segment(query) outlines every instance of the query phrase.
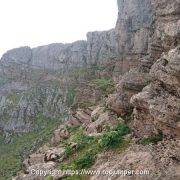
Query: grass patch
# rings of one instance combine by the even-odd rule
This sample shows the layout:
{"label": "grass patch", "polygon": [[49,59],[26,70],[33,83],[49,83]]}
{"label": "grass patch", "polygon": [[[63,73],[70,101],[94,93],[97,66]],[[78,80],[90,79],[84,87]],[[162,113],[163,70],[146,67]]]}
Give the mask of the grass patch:
{"label": "grass patch", "polygon": [[71,147],[67,146],[66,147],[66,152],[67,158],[65,162],[59,166],[59,169],[64,170],[70,169],[72,170],[76,170],[87,169],[93,165],[96,159],[97,154],[101,153],[102,151],[111,149],[116,150],[120,149],[119,150],[121,151],[128,147],[130,143],[123,139],[123,135],[124,136],[132,131],[130,129],[127,125],[121,124],[119,124],[119,125],[109,132],[105,132],[102,136],[95,137],[89,136],[84,134],[84,130],[81,128],[75,130],[72,134],[67,143],[68,145],[68,142],[74,142],[78,145],[74,151]]}
{"label": "grass patch", "polygon": [[110,78],[98,78],[91,81],[93,82],[89,83],[93,86],[94,86],[100,90],[101,90],[102,94],[105,96],[106,96],[111,93],[115,90],[115,85],[112,79]]}
{"label": "grass patch", "polygon": [[54,179],[53,176],[49,176],[45,177],[45,180],[53,180]]}
{"label": "grass patch", "polygon": [[66,145],[65,150],[66,157],[68,157],[73,154],[73,148],[69,146],[67,146]]}
{"label": "grass patch", "polygon": [[66,102],[69,107],[73,106],[73,105],[75,102],[76,93],[74,88],[69,88],[66,96]]}
{"label": "grass patch", "polygon": [[140,141],[139,143],[143,145],[147,145],[153,143],[154,144],[158,143],[158,142],[163,140],[163,134],[162,133],[158,133],[160,134],[151,137],[145,138],[141,140]]}
{"label": "grass patch", "polygon": [[96,138],[85,135],[83,132],[80,132],[80,133],[76,135],[73,139],[74,142],[78,144],[77,149],[77,150],[81,150],[82,149],[87,145],[93,143],[93,142],[95,139]]}
{"label": "grass patch", "polygon": [[75,169],[85,169],[91,167],[95,161],[96,157],[95,159],[96,155],[96,152],[91,149],[90,151],[89,149],[86,153],[79,157],[74,161]]}

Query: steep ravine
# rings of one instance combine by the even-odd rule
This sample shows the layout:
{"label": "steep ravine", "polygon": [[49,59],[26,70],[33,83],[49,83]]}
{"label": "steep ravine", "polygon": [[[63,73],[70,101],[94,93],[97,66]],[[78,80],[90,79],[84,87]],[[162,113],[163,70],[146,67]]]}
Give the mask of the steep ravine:
{"label": "steep ravine", "polygon": [[[15,180],[58,179],[90,179],[94,180],[119,179],[145,180],[180,179],[180,113],[180,21],[180,0],[174,0],[118,0],[118,17],[116,27],[108,31],[98,32],[91,32],[87,34],[87,41],[79,41],[69,44],[52,44],[35,48],[23,47],[11,50],[4,54],[0,61],[0,147],[2,155],[0,165],[0,179],[10,179],[13,175]],[[112,176],[108,175],[82,175],[46,174],[46,177],[32,174],[32,169],[41,170],[74,170],[87,169],[101,172],[105,171],[132,170],[136,173],[131,173],[127,176],[116,174]],[[15,152],[7,150],[11,146],[15,148]],[[26,140],[31,142],[33,146],[26,145]],[[138,173],[144,171],[144,176]],[[6,163],[5,169],[2,163]]]}

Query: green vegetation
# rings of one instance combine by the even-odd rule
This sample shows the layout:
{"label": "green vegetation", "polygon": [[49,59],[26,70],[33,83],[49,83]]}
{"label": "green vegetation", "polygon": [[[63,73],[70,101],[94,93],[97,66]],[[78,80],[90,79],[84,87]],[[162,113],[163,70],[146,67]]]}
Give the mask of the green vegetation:
{"label": "green vegetation", "polygon": [[89,83],[93,86],[94,86],[100,90],[101,90],[102,94],[105,96],[106,96],[114,91],[115,87],[115,85],[112,79],[110,78],[98,78],[91,81],[93,82]]}
{"label": "green vegetation", "polygon": [[91,137],[86,135],[82,132],[80,132],[80,133],[76,135],[73,139],[73,141],[77,143],[78,145],[78,146],[77,150],[81,150],[82,149],[87,145],[93,143],[94,139],[94,137]]}
{"label": "green vegetation", "polygon": [[36,124],[35,131],[23,134],[22,136],[20,135],[16,135],[12,136],[12,143],[8,144],[4,144],[4,139],[2,135],[0,135],[0,179],[3,180],[9,180],[14,176],[15,176],[18,171],[21,170],[21,163],[22,161],[26,156],[34,151],[43,144],[48,141],[53,131],[59,123],[59,120],[55,119],[47,119],[42,116],[43,115],[39,115],[36,117],[35,124]]}
{"label": "green vegetation", "polygon": [[77,169],[83,169],[88,168],[92,166],[95,160],[96,152],[91,149],[92,150],[89,150],[84,154],[74,161],[75,167]]}
{"label": "green vegetation", "polygon": [[75,101],[75,99],[76,93],[74,88],[69,88],[69,89],[66,96],[66,100],[67,104],[70,108],[71,105],[72,107]]}
{"label": "green vegetation", "polygon": [[139,143],[143,145],[147,145],[153,143],[154,144],[158,143],[158,142],[163,140],[163,135],[164,134],[160,133],[159,134],[154,136],[142,139]]}
{"label": "green vegetation", "polygon": [[[100,136],[95,137],[89,136],[85,134],[83,128],[79,128],[72,131],[71,136],[67,141],[65,150],[67,157],[66,161],[58,167],[62,170],[68,169],[75,170],[86,169],[92,166],[94,163],[96,159],[97,154],[110,149],[116,150],[119,149],[127,148],[130,142],[126,140],[125,141],[123,137],[131,132],[130,128],[127,125],[123,124],[119,124],[113,129],[109,132],[105,132]],[[74,142],[76,144],[76,148],[72,149],[69,145],[70,142]],[[79,178],[81,177],[77,177],[75,178]]]}
{"label": "green vegetation", "polygon": [[49,176],[45,177],[45,180],[53,180],[53,177],[52,176]]}
{"label": "green vegetation", "polygon": [[75,78],[76,82],[79,78],[84,77],[85,77],[87,73],[87,69],[85,68],[79,68],[72,70],[70,74],[71,77]]}
{"label": "green vegetation", "polygon": [[119,136],[123,136],[131,133],[131,129],[125,124],[118,124],[114,129],[115,132],[116,130]]}
{"label": "green vegetation", "polygon": [[66,128],[68,131],[68,132],[72,133],[77,131],[80,127],[81,126],[69,127],[71,126],[66,126]]}
{"label": "green vegetation", "polygon": [[73,154],[73,148],[69,146],[67,146],[66,145],[65,150],[66,157],[68,157]]}
{"label": "green vegetation", "polygon": [[131,131],[131,130],[127,125],[123,124],[118,124],[112,131],[104,133],[101,138],[99,142],[101,147],[105,149],[110,149],[118,147],[122,143],[123,139],[122,137],[132,132]]}
{"label": "green vegetation", "polygon": [[74,176],[70,176],[62,179],[71,180],[86,180],[87,179],[86,176],[80,175],[72,175]]}
{"label": "green vegetation", "polygon": [[103,135],[99,142],[100,143],[100,147],[105,148],[103,149],[107,149],[116,148],[122,141],[122,137],[118,135],[118,132],[116,131],[110,131],[112,132],[108,132],[104,134]]}

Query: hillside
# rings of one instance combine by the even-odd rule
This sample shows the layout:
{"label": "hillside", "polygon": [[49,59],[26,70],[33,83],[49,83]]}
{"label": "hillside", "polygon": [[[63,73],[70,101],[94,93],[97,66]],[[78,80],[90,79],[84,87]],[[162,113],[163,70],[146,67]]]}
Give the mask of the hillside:
{"label": "hillside", "polygon": [[[35,48],[23,47],[10,50],[3,55],[0,62],[0,179],[5,180],[9,179],[20,180],[79,179],[104,180],[108,179],[159,180],[180,179],[180,54],[180,0],[118,0],[118,16],[116,27],[108,31],[87,33],[87,40],[68,44],[56,43]],[[71,172],[79,172],[74,174]]]}

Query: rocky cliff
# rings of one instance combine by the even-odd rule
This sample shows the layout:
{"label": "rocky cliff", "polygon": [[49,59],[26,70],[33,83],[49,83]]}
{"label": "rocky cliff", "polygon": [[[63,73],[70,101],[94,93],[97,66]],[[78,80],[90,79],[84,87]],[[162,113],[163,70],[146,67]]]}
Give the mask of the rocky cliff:
{"label": "rocky cliff", "polygon": [[[77,170],[85,168],[92,170],[109,170],[128,169],[137,172],[148,170],[149,173],[142,176],[135,174],[128,176],[114,175],[109,178],[116,179],[179,179],[180,175],[179,168],[180,156],[179,152],[180,124],[180,44],[180,0],[118,0],[118,17],[116,27],[108,31],[98,32],[88,32],[86,41],[79,41],[69,44],[52,44],[35,48],[23,47],[11,50],[4,54],[0,62],[0,128],[6,137],[6,142],[11,142],[8,134],[17,134],[33,132],[39,114],[43,115],[44,119],[50,118],[60,119],[62,115],[66,114],[66,118],[57,122],[60,124],[51,136],[49,143],[43,146],[30,156],[25,156],[22,170],[15,179],[44,179],[44,177],[35,176],[30,173],[33,168],[43,170],[64,170],[68,169]],[[53,177],[46,177],[53,179],[69,178],[100,179],[109,179],[108,175],[76,176],[69,177],[69,175],[60,174]]]}

